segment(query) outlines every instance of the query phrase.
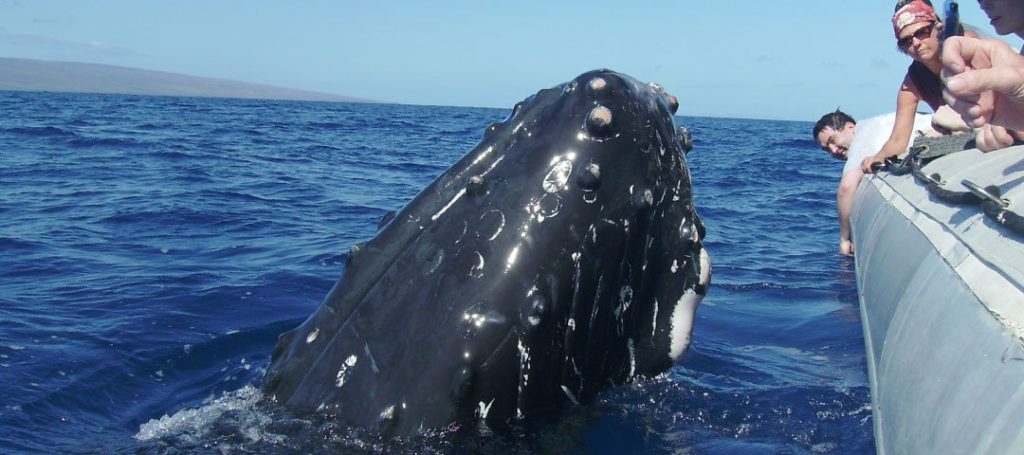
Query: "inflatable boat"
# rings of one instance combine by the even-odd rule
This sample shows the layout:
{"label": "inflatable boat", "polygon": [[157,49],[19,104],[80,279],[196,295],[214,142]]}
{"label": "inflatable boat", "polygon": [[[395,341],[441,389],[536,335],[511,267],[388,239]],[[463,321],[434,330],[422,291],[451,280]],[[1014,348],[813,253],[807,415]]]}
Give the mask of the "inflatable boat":
{"label": "inflatable boat", "polygon": [[857,280],[872,400],[876,445],[878,454],[982,454],[1024,453],[1024,280],[1024,145],[987,153],[972,149],[944,155],[924,164],[904,165],[901,172],[882,171],[861,180],[852,214]]}

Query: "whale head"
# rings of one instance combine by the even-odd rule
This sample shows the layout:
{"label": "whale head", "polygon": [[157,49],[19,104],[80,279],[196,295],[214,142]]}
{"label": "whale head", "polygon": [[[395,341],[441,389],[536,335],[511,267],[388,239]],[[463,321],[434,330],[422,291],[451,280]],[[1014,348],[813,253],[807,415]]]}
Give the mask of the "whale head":
{"label": "whale head", "polygon": [[450,424],[483,421],[496,427],[590,400],[604,387],[664,373],[688,348],[696,305],[709,289],[711,263],[703,247],[704,227],[695,209],[687,157],[689,134],[677,127],[673,116],[679,103],[662,88],[612,71],[588,71],[568,83],[541,91],[517,104],[507,119],[486,128],[481,142],[386,222],[374,238],[350,250],[344,274],[319,307],[302,325],[280,337],[263,390],[280,403],[299,412],[319,412],[352,424],[398,435]]}

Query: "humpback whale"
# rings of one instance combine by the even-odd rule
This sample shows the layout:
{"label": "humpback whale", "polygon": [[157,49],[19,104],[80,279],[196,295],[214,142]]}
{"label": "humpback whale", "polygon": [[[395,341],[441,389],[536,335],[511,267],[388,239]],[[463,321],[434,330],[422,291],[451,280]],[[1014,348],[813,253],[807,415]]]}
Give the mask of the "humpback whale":
{"label": "humpback whale", "polygon": [[484,423],[494,429],[592,400],[601,389],[664,373],[688,348],[696,306],[709,289],[711,264],[703,245],[705,229],[694,208],[690,172],[685,158],[691,142],[688,132],[673,121],[679,103],[661,87],[608,70],[596,70],[518,102],[507,119],[486,128],[482,141],[395,214],[386,218],[373,239],[350,248],[343,275],[308,320],[280,336],[262,388],[269,399],[297,413],[319,413],[347,424],[391,435],[408,435],[457,423]]}

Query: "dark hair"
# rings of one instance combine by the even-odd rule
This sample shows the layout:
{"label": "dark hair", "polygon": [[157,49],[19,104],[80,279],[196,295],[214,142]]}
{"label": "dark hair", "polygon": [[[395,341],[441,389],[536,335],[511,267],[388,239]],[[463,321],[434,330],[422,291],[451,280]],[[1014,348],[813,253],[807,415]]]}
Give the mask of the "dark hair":
{"label": "dark hair", "polygon": [[837,109],[836,111],[823,115],[814,126],[813,131],[814,140],[817,141],[820,133],[824,128],[829,127],[840,132],[847,122],[856,124],[856,121],[849,115]]}

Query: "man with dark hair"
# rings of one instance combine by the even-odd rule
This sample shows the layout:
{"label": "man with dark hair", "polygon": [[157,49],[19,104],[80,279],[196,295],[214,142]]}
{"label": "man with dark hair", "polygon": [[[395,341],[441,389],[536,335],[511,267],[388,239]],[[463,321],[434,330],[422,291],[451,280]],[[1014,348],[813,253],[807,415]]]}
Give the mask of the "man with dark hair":
{"label": "man with dark hair", "polygon": [[[853,139],[855,130],[856,122],[851,116],[837,109],[837,110],[821,117],[814,127],[813,131],[813,135],[821,147],[836,159],[846,160],[846,153]],[[821,136],[821,134],[828,127],[831,131],[825,136]],[[827,138],[824,143],[821,139],[822,137]]]}
{"label": "man with dark hair", "polygon": [[[854,196],[864,174],[860,167],[861,162],[866,158],[875,154],[887,140],[895,122],[895,113],[879,116],[863,121],[859,124],[850,116],[839,109],[821,117],[814,127],[813,134],[817,145],[835,159],[846,161],[837,191],[837,209],[840,226],[840,235],[839,250],[842,255],[850,255],[854,253],[851,234],[850,221]],[[932,115],[916,114],[914,122],[914,130],[931,131]]]}

